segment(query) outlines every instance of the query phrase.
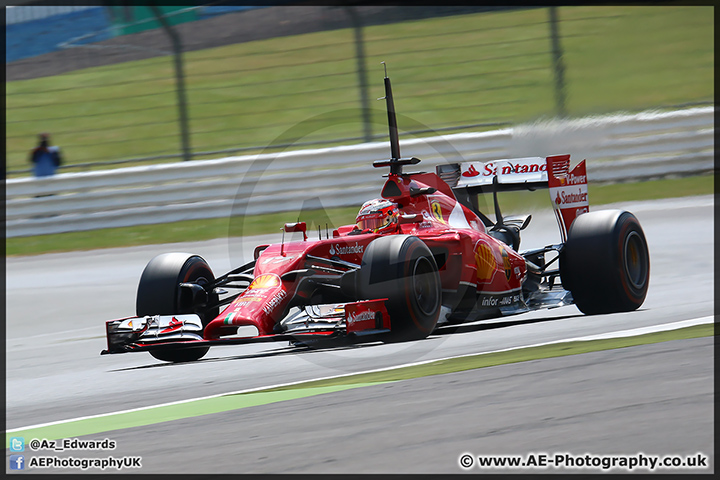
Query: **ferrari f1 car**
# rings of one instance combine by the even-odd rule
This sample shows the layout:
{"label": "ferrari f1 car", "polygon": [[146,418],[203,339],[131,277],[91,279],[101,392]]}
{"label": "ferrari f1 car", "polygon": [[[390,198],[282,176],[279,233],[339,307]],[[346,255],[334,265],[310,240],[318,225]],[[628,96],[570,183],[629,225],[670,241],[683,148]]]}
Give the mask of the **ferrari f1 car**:
{"label": "ferrari f1 car", "polygon": [[[106,322],[107,348],[103,355],[146,350],[157,359],[173,362],[193,361],[204,357],[210,346],[275,341],[306,345],[320,339],[337,339],[399,341],[426,338],[439,325],[467,322],[547,308],[575,304],[585,315],[636,310],[645,300],[649,279],[649,253],[644,233],[634,214],[619,210],[589,211],[585,160],[571,169],[569,155],[439,165],[434,173],[405,173],[402,168],[420,163],[418,158],[401,158],[390,80],[384,77],[390,136],[391,159],[374,162],[373,167],[390,168],[379,198],[364,203],[354,224],[340,227],[324,238],[309,240],[305,223],[284,224],[282,243],[256,247],[253,260],[217,278],[201,256],[183,253],[164,253],[152,259],[141,274],[136,298],[136,316]],[[497,191],[548,188],[560,231],[561,243],[520,251],[520,232],[528,226],[532,216],[503,216],[498,205]],[[494,220],[478,209],[478,194],[493,192]],[[285,233],[294,232],[303,239],[285,243]]]}

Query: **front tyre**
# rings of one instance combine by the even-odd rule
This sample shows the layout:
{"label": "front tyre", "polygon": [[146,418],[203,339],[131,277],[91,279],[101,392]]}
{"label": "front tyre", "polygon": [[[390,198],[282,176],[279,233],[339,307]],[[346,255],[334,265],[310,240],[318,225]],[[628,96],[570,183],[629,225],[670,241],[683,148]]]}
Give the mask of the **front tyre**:
{"label": "front tyre", "polygon": [[371,242],[363,255],[358,284],[360,297],[366,299],[388,298],[386,306],[391,318],[391,333],[389,339],[393,341],[401,341],[425,338],[434,330],[439,317],[442,295],[440,278],[435,260],[427,245],[417,237],[406,235],[392,235],[378,238]]}
{"label": "front tyre", "polygon": [[[219,311],[218,307],[208,310],[199,305],[188,304],[187,300],[181,302],[180,283],[193,283],[204,285],[212,282],[215,278],[212,271],[206,261],[200,256],[184,253],[173,252],[161,254],[153,258],[144,269],[138,287],[136,305],[136,313],[138,317],[149,315],[168,315],[194,313],[199,315],[204,326],[218,315]],[[162,351],[150,351],[151,355],[159,360],[171,362],[185,362],[198,360],[206,354],[210,347],[201,347]],[[211,304],[217,301],[217,294],[211,294],[208,299]]]}
{"label": "front tyre", "polygon": [[568,239],[560,256],[560,272],[563,286],[572,293],[576,305],[584,314],[598,314],[631,311],[640,307],[644,301],[648,290],[650,266],[648,248],[644,233],[636,217],[630,212],[619,210],[603,210],[583,214],[577,217],[569,229]]}

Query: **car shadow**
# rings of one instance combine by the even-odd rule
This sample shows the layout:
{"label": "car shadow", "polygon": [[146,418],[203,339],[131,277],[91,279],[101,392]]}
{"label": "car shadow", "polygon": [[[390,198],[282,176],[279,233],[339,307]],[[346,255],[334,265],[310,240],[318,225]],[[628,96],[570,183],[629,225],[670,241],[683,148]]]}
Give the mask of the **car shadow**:
{"label": "car shadow", "polygon": [[438,327],[432,334],[432,336],[441,335],[446,335],[456,333],[464,333],[496,329],[529,324],[550,322],[560,320],[565,320],[574,318],[585,317],[586,315],[579,313],[568,314],[549,317],[536,318],[512,320],[504,320],[496,318],[475,321],[467,323],[452,325],[446,325]]}
{"label": "car shadow", "polygon": [[[228,361],[249,359],[269,357],[277,357],[285,355],[295,355],[305,353],[335,351],[339,351],[367,347],[378,344],[380,340],[358,341],[341,340],[323,340],[314,345],[298,346],[289,345],[261,352],[237,355],[212,357],[208,357],[198,360],[190,362],[180,362],[174,363],[157,360],[152,360],[159,363],[120,368],[109,370],[109,372],[117,372],[138,370],[154,368],[164,368],[201,363],[224,362]],[[220,352],[222,345],[218,345]],[[147,352],[135,352],[139,354]]]}

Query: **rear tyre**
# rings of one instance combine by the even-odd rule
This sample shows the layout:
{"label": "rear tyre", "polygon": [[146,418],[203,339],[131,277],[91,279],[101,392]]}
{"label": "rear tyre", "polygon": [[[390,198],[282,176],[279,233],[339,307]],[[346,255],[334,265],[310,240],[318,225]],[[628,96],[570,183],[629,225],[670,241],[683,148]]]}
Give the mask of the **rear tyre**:
{"label": "rear tyre", "polygon": [[440,278],[435,260],[427,245],[417,237],[405,235],[392,235],[375,239],[368,247],[363,256],[358,281],[358,291],[361,298],[367,299],[388,298],[386,306],[391,318],[391,332],[388,341],[401,341],[425,338],[434,330],[439,317],[442,295]]}
{"label": "rear tyre", "polygon": [[[137,316],[183,314],[194,313],[199,315],[203,324],[206,325],[219,314],[219,308],[206,310],[181,297],[179,283],[195,283],[202,285],[212,282],[215,278],[213,273],[206,261],[200,256],[175,252],[161,254],[153,258],[145,268],[141,276],[137,291],[136,310]],[[185,362],[198,360],[206,354],[210,347],[202,347],[163,351],[150,351],[151,355],[159,360],[171,362]],[[217,294],[210,294],[209,303],[217,303]]]}
{"label": "rear tyre", "polygon": [[563,286],[572,293],[576,305],[584,314],[598,314],[631,311],[641,307],[648,291],[650,264],[647,243],[642,229],[636,217],[630,212],[619,210],[604,210],[582,214],[577,217],[569,229],[567,242],[560,256],[560,273]]}

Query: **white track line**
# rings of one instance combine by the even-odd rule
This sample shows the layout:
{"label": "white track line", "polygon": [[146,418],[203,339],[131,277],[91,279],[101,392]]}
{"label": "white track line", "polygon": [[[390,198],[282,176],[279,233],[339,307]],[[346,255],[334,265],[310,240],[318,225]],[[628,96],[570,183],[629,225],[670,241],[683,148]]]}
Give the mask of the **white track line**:
{"label": "white track line", "polygon": [[703,324],[714,323],[714,316],[708,316],[653,326],[564,339],[503,349],[440,358],[369,370],[286,383],[248,389],[166,403],[125,410],[70,419],[16,428],[5,430],[9,433],[75,422],[83,420],[99,418],[187,403],[226,396],[250,393],[276,388],[289,386],[318,381],[336,379],[351,376],[386,371],[427,364],[440,361],[515,350],[535,347],[553,344],[614,338],[630,337],[650,333],[673,330]]}

